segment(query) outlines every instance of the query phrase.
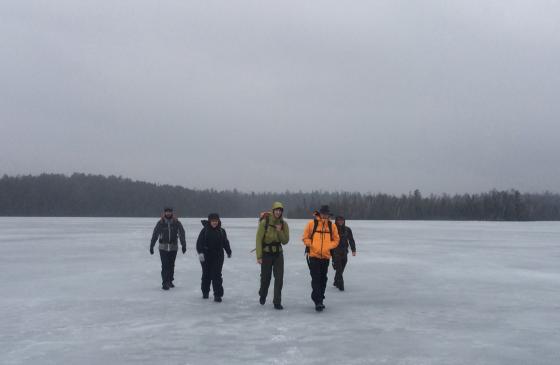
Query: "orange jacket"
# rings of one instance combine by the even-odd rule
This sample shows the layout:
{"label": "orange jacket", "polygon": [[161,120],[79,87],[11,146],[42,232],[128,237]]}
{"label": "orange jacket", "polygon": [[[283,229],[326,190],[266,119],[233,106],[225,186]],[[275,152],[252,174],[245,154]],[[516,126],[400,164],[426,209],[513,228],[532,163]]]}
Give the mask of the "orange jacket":
{"label": "orange jacket", "polygon": [[333,221],[332,225],[333,237],[332,241],[329,229],[328,219],[322,219],[317,216],[318,223],[313,239],[310,238],[313,231],[314,224],[314,220],[309,221],[304,230],[302,239],[305,246],[309,247],[309,256],[317,258],[327,259],[331,258],[330,250],[338,246],[340,239],[336,225]]}

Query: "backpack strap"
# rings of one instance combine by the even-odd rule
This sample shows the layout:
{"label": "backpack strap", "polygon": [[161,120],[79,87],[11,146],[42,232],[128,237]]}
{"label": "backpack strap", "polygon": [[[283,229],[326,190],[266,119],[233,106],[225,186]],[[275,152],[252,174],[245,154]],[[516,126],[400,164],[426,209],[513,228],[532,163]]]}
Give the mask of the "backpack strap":
{"label": "backpack strap", "polygon": [[[318,219],[314,219],[314,224],[312,232],[309,238],[312,240],[317,230],[318,224]],[[332,222],[329,218],[328,222],[328,226],[330,235],[331,242],[333,239],[333,233]]]}

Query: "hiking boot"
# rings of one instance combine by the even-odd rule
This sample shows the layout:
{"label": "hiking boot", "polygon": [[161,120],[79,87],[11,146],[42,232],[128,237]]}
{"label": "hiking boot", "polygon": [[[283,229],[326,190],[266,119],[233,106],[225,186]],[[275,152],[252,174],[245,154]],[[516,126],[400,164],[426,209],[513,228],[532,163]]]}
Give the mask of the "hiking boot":
{"label": "hiking boot", "polygon": [[259,302],[262,306],[263,305],[266,303],[266,297],[262,297],[262,295],[259,300]]}
{"label": "hiking boot", "polygon": [[203,298],[204,299],[208,299],[209,297],[209,293],[203,293],[202,299]]}
{"label": "hiking boot", "polygon": [[277,310],[283,310],[283,306],[282,305],[278,303],[279,304],[274,304],[274,308]]}
{"label": "hiking boot", "polygon": [[214,302],[222,302],[222,298],[220,297],[214,297]]}

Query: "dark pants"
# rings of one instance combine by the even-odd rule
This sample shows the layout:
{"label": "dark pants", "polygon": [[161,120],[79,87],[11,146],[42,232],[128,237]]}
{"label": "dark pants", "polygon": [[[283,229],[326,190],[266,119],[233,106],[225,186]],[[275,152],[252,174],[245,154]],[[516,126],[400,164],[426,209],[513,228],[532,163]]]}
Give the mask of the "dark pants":
{"label": "dark pants", "polygon": [[312,286],[312,292],[311,297],[314,303],[317,304],[322,303],[325,296],[324,296],[327,283],[327,276],[329,264],[329,259],[321,259],[312,257],[308,257],[308,262],[311,276],[312,280],[311,284]]}
{"label": "dark pants", "polygon": [[223,265],[224,261],[224,255],[214,252],[205,253],[205,261],[201,263],[202,270],[201,285],[201,289],[203,294],[208,294],[210,290],[210,286],[212,285],[213,293],[215,297],[223,297],[224,293],[223,285],[222,272]]}
{"label": "dark pants", "polygon": [[273,304],[281,304],[281,293],[283,285],[284,263],[283,253],[268,253],[264,252],[262,257],[261,270],[261,281],[259,295],[266,298],[270,284],[272,273],[274,276],[274,293]]}
{"label": "dark pants", "polygon": [[344,284],[343,273],[348,260],[347,254],[342,254],[338,255],[333,255],[332,257],[333,263],[333,267],[335,271],[334,285],[338,286],[344,286]]}
{"label": "dark pants", "polygon": [[162,284],[171,283],[174,279],[174,274],[175,260],[177,255],[177,251],[171,251],[159,250],[160,254],[161,264],[161,270]]}

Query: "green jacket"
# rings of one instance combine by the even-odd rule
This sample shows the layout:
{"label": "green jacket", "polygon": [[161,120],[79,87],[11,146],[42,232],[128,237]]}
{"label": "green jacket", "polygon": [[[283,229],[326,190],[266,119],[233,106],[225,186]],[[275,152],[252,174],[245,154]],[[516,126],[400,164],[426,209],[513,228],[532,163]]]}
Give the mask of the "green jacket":
{"label": "green jacket", "polygon": [[[270,252],[274,253],[283,251],[281,246],[272,246],[262,245],[264,235],[264,244],[268,243],[279,242],[283,245],[287,244],[289,240],[289,229],[288,224],[284,221],[282,217],[280,219],[276,219],[272,213],[270,213],[268,227],[267,231],[265,233],[266,218],[262,219],[259,224],[256,236],[256,253],[257,259],[261,259],[263,252]],[[281,231],[277,231],[275,225],[282,223],[283,227]]]}

